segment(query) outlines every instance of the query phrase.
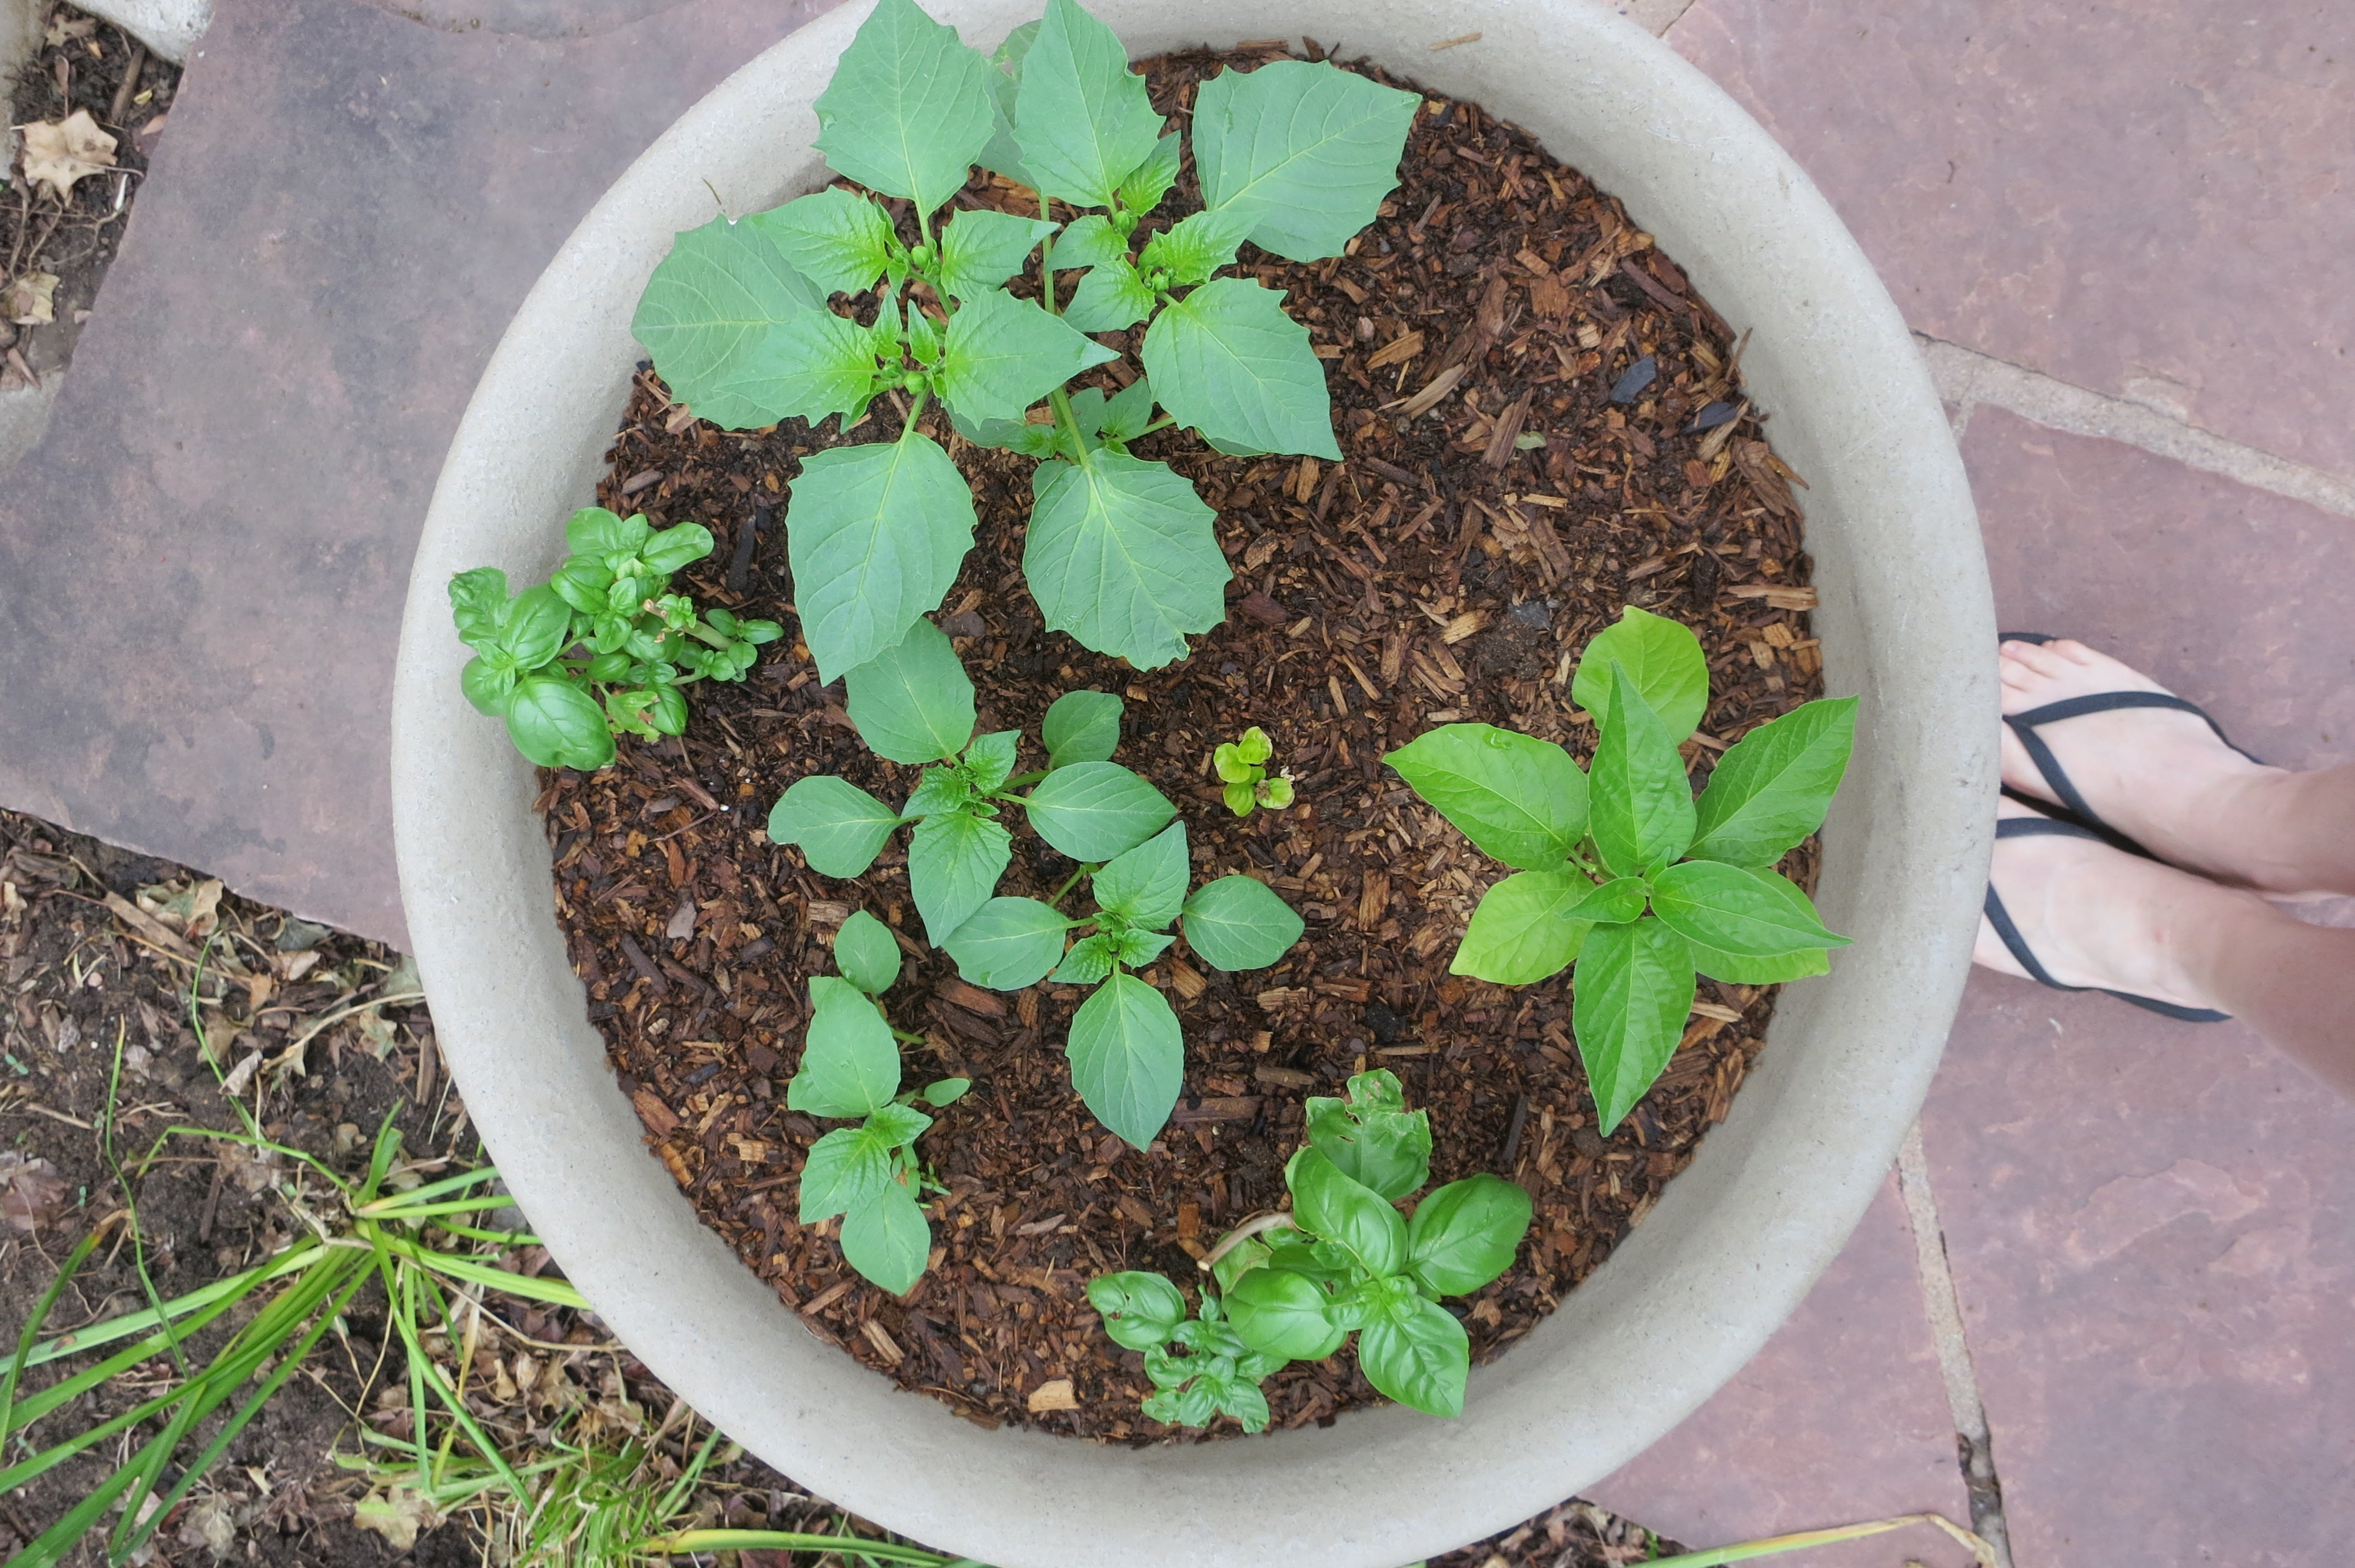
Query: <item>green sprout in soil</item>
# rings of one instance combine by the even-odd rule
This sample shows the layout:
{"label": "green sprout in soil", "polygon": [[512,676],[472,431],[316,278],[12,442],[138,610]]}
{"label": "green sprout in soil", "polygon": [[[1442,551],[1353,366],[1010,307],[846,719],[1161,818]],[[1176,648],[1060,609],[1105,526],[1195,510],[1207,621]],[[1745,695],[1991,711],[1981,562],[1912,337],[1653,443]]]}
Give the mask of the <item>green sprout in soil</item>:
{"label": "green sprout in soil", "polygon": [[1213,768],[1223,786],[1222,798],[1229,810],[1238,817],[1248,817],[1256,806],[1279,810],[1291,805],[1295,798],[1294,784],[1288,772],[1270,779],[1265,765],[1273,756],[1273,743],[1258,726],[1246,728],[1237,741],[1217,745],[1212,757]]}
{"label": "green sprout in soil", "polygon": [[[908,0],[882,0],[859,28],[816,106],[819,151],[866,193],[832,187],[735,221],[723,217],[681,235],[645,288],[633,326],[674,396],[722,429],[758,429],[791,418],[858,424],[879,395],[906,398],[900,436],[890,443],[837,446],[805,457],[791,487],[787,543],[805,639],[825,682],[881,657],[944,599],[977,527],[969,485],[919,421],[936,398],[964,439],[1039,459],[1022,568],[1047,627],[1147,670],[1184,656],[1187,639],[1221,622],[1229,572],[1208,507],[1180,474],[1126,450],[1136,439],[1174,423],[1231,454],[1301,453],[1338,460],[1323,368],[1280,293],[1248,276],[1221,276],[1245,242],[1298,262],[1339,256],[1391,192],[1419,97],[1321,63],[1283,60],[1203,81],[1186,122],[1204,209],[1134,243],[1186,165],[1185,136],[1167,133],[1118,37],[1073,1],[1056,0],[986,57]],[[975,207],[937,219],[978,164],[1037,194],[1037,218]],[[1089,336],[1143,326],[1142,376],[1118,366],[1119,396],[1067,388],[1073,376],[1119,357]],[[1009,279],[1037,277],[1037,299],[1008,292]],[[1067,296],[1056,274],[1082,274]]]}
{"label": "green sprout in soil", "polygon": [[1572,698],[1596,719],[1600,736],[1589,771],[1556,744],[1481,724],[1452,724],[1429,731],[1385,758],[1415,791],[1484,852],[1517,869],[1484,894],[1451,965],[1451,971],[1513,987],[1540,981],[1574,966],[1572,1029],[1605,1135],[1612,1131],[1660,1075],[1681,1040],[1699,974],[1730,983],[1761,986],[1828,972],[1829,949],[1849,940],[1824,927],[1808,895],[1773,867],[1821,824],[1850,756],[1858,702],[1853,697],[1811,701],[1751,732],[1721,755],[1697,801],[1678,747],[1696,731],[1708,705],[1708,668],[1697,639],[1685,626],[1631,606],[1583,651],[1572,686]]}

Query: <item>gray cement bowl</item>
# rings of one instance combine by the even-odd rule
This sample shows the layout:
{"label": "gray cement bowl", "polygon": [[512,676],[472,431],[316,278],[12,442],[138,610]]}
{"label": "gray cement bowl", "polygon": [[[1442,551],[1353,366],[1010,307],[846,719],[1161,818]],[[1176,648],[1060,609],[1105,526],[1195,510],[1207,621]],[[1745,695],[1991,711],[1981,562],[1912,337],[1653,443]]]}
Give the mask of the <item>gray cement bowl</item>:
{"label": "gray cement bowl", "polygon": [[[414,564],[393,705],[396,828],[406,911],[444,1052],[489,1150],[557,1260],[645,1363],[704,1415],[805,1487],[893,1530],[1005,1568],[1287,1563],[1290,1568],[1388,1568],[1500,1530],[1600,1478],[1659,1437],[1732,1375],[1792,1310],[1861,1217],[1929,1084],[1966,971],[1991,844],[1996,691],[1990,591],[1965,474],[1914,342],[1867,260],[1804,172],[1725,94],[1649,35],[1583,0],[1202,0],[1191,6],[1094,0],[1136,54],[1285,33],[1329,38],[1520,124],[1625,203],[1735,328],[1753,331],[1743,368],[1781,453],[1802,475],[1828,689],[1863,699],[1857,758],[1828,824],[1820,901],[1829,924],[1858,938],[1826,977],[1789,986],[1732,1113],[1622,1248],[1522,1344],[1472,1375],[1465,1415],[1446,1422],[1393,1407],[1346,1415],[1332,1427],[1143,1451],[975,1425],[865,1369],[813,1334],[695,1218],[613,1082],[558,928],[531,768],[463,699],[443,584],[482,563],[543,577],[561,553],[560,521],[588,501],[640,350],[628,327],[641,287],[678,231],[709,220],[715,190],[730,212],[756,211],[823,184],[812,103],[868,6],[846,5],[748,63],[664,134],[588,215],[538,283],[496,350],[448,454]],[[1037,0],[940,0],[932,8],[985,49],[1037,12]],[[1480,41],[1432,53],[1431,42],[1477,30]]]}

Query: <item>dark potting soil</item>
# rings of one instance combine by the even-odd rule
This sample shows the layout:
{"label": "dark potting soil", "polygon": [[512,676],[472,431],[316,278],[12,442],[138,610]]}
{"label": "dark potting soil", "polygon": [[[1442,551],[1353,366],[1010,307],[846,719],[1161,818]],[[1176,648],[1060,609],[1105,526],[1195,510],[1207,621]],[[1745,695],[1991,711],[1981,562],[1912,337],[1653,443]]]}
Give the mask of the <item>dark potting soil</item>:
{"label": "dark potting soil", "polygon": [[[1021,729],[1030,768],[1042,712],[1057,694],[1085,686],[1125,694],[1124,761],[1181,804],[1200,880],[1235,871],[1265,877],[1306,916],[1306,938],[1273,969],[1228,977],[1174,948],[1145,974],[1176,1006],[1188,1041],[1184,1097],[1149,1151],[1127,1150],[1078,1100],[1060,1047],[1082,991],[1043,984],[1012,996],[974,989],[921,939],[900,843],[855,882],[818,876],[761,832],[770,803],[802,775],[832,772],[896,802],[917,774],[873,758],[790,636],[740,685],[699,688],[684,738],[623,745],[618,765],[593,775],[549,770],[539,800],[556,854],[556,902],[597,1023],[656,1152],[706,1219],[820,1336],[977,1421],[1130,1441],[1170,1435],[1140,1414],[1141,1360],[1104,1338],[1082,1289],[1097,1273],[1145,1267],[1193,1286],[1197,1259],[1232,1224],[1284,1202],[1282,1162],[1303,1139],[1303,1099],[1383,1065],[1433,1117],[1434,1182],[1494,1171],[1533,1192],[1537,1219],[1512,1269],[1459,1308],[1479,1361],[1504,1351],[1611,1253],[1725,1111],[1757,1050],[1774,991],[1708,982],[1669,1070],[1611,1138],[1598,1137],[1561,980],[1514,991],[1449,976],[1446,965],[1479,894],[1502,874],[1381,767],[1380,754],[1438,723],[1477,719],[1558,740],[1584,759],[1595,733],[1567,692],[1575,653],[1630,602],[1692,624],[1709,655],[1714,697],[1687,757],[1702,775],[1722,747],[1819,690],[1797,505],[1741,390],[1728,330],[1610,197],[1470,103],[1431,99],[1417,118],[1397,190],[1348,257],[1302,266],[1245,248],[1245,269],[1283,291],[1326,362],[1344,461],[1224,459],[1177,430],[1139,444],[1199,485],[1235,573],[1226,620],[1178,665],[1141,673],[1045,630],[1019,573],[1030,461],[966,445],[925,415],[973,482],[981,527],[940,617],[977,683],[983,730]],[[908,1048],[908,1083],[961,1074],[976,1085],[918,1145],[951,1192],[931,1206],[936,1259],[907,1298],[895,1299],[847,1268],[828,1226],[795,1223],[795,1176],[822,1124],[784,1108],[812,975],[832,973],[829,937],[861,906],[898,929],[908,963],[886,1006],[926,1044]],[[791,623],[783,493],[814,450],[896,435],[899,415],[882,402],[851,436],[798,422],[738,435],[699,422],[642,372],[599,494],[616,510],[711,525],[721,547],[687,576],[699,599]],[[1220,805],[1211,749],[1256,723],[1298,782],[1297,805],[1237,821]],[[1277,1425],[1317,1423],[1377,1398],[1347,1353],[1276,1373],[1266,1389]],[[1281,56],[1274,46],[1147,62],[1155,104],[1182,120],[1200,78]],[[1001,892],[1045,895],[1071,869],[1014,818],[1018,848]],[[978,175],[963,203],[1035,212],[1028,192]],[[1190,169],[1157,222],[1199,206]],[[1812,883],[1812,841],[1784,869]]]}

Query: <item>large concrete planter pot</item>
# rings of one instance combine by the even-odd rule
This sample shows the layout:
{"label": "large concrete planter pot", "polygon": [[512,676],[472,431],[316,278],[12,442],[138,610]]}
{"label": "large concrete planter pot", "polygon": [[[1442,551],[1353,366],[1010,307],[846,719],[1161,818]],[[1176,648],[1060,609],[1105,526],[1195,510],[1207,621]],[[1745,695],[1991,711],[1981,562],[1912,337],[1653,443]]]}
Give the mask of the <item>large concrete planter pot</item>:
{"label": "large concrete planter pot", "polygon": [[[677,231],[709,220],[715,192],[731,212],[759,210],[822,184],[812,103],[868,7],[847,5],[751,62],[670,129],[585,218],[528,298],[490,364],[448,456],[416,559],[396,685],[394,803],[406,910],[445,1053],[490,1150],[557,1259],[632,1349],[697,1410],[800,1482],[887,1527],[1006,1568],[1230,1564],[1388,1568],[1506,1526],[1600,1478],[1660,1436],[1732,1374],[1793,1309],[1862,1215],[1928,1086],[1963,981],[1988,858],[1994,792],[1994,621],[1974,512],[1940,406],[1902,321],[1866,260],[1805,174],[1723,93],[1646,33],[1582,1],[1204,0],[1092,0],[1138,54],[1289,32],[1334,39],[1520,123],[1625,202],[1735,327],[1754,330],[1743,364],[1782,452],[1803,474],[1828,691],[1864,698],[1858,758],[1828,825],[1820,900],[1827,919],[1858,938],[1827,977],[1787,989],[1761,1060],[1723,1125],[1622,1249],[1526,1341],[1472,1376],[1465,1416],[1446,1422],[1392,1408],[1346,1416],[1331,1428],[1139,1451],[975,1425],[870,1372],[814,1336],[700,1224],[662,1166],[640,1150],[640,1125],[611,1077],[559,933],[531,768],[462,698],[443,586],[454,570],[486,563],[543,576],[561,551],[560,519],[588,500],[639,352],[628,326],[641,287]],[[934,0],[933,9],[984,48],[1038,11],[1037,0]],[[1482,40],[1433,54],[1432,41],[1477,29]]]}

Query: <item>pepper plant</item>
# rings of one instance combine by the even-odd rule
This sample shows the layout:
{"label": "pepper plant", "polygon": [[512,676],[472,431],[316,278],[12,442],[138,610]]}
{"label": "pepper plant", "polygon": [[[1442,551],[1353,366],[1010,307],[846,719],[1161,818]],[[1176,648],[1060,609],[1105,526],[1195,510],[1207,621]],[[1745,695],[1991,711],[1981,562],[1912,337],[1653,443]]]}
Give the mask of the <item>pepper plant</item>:
{"label": "pepper plant", "polygon": [[1222,742],[1213,749],[1213,768],[1222,784],[1222,800],[1230,810],[1238,817],[1247,817],[1256,806],[1279,810],[1293,804],[1295,789],[1288,772],[1270,779],[1265,765],[1273,756],[1273,743],[1259,726],[1251,726],[1234,742]]}
{"label": "pepper plant", "polygon": [[789,1109],[825,1118],[861,1118],[858,1127],[837,1128],[817,1139],[800,1174],[798,1218],[806,1224],[841,1216],[840,1243],[845,1258],[860,1275],[895,1295],[905,1295],[927,1267],[932,1236],[917,1194],[927,1184],[912,1145],[932,1120],[914,1102],[941,1109],[964,1095],[970,1081],[954,1076],[903,1094],[898,1042],[922,1039],[891,1027],[879,1000],[899,976],[898,943],[880,919],[858,910],[836,932],[834,952],[842,978],[817,976],[809,980],[811,1012],[801,1064],[786,1087]]}
{"label": "pepper plant", "polygon": [[[1059,983],[1096,987],[1073,1014],[1066,1047],[1075,1087],[1097,1119],[1135,1148],[1145,1149],[1166,1123],[1182,1086],[1184,1061],[1180,1022],[1161,992],[1128,970],[1152,963],[1175,940],[1169,925],[1180,922],[1194,954],[1221,971],[1258,969],[1275,962],[1303,934],[1303,918],[1263,882],[1241,874],[1217,878],[1187,895],[1190,866],[1185,826],[1176,821],[1149,840],[1101,863],[1082,863],[1050,901],[1004,895],[991,899],[944,944],[964,980],[996,989],[1017,991],[1045,978]],[[1066,918],[1054,906],[1084,875],[1097,906],[1092,914]],[[1065,950],[1066,932],[1086,927],[1089,932]]]}
{"label": "pepper plant", "polygon": [[711,554],[715,539],[706,527],[689,522],[655,531],[641,514],[626,519],[595,506],[576,512],[566,526],[570,553],[549,582],[510,597],[504,571],[484,567],[453,575],[448,588],[457,631],[475,654],[461,672],[462,689],[479,712],[504,719],[517,748],[537,765],[594,769],[612,763],[618,732],[651,737],[683,733],[688,717],[684,688],[703,678],[740,682],[757,658],[756,649],[783,634],[774,621],[739,619],[721,608],[699,616],[689,596],[667,591],[672,573]]}
{"label": "pepper plant", "polygon": [[1773,868],[1784,854],[1820,825],[1851,755],[1857,699],[1812,701],[1755,729],[1723,753],[1697,802],[1678,746],[1694,732],[1708,705],[1708,670],[1696,637],[1682,625],[1631,606],[1582,652],[1572,694],[1598,721],[1599,739],[1589,773],[1556,744],[1481,724],[1451,724],[1428,732],[1385,758],[1415,791],[1485,853],[1518,869],[1486,891],[1451,964],[1452,972],[1518,987],[1574,967],[1572,1027],[1604,1133],[1612,1131],[1664,1070],[1681,1038],[1700,974],[1730,983],[1769,984],[1828,972],[1828,950],[1849,940],[1825,928],[1806,894]]}
{"label": "pepper plant", "polygon": [[[1281,61],[1200,84],[1190,121],[1204,209],[1130,247],[1178,180],[1183,157],[1116,36],[1071,0],[1056,0],[986,57],[908,0],[879,0],[816,101],[819,148],[834,169],[871,194],[830,187],[736,222],[723,217],[680,235],[641,299],[633,327],[676,397],[723,429],[758,429],[791,417],[858,423],[877,396],[905,397],[900,435],[891,442],[836,447],[809,455],[791,487],[787,542],[805,638],[825,681],[879,658],[944,598],[977,524],[967,483],[919,419],[936,398],[967,439],[1039,457],[1023,568],[1047,626],[1145,669],[1167,663],[1222,619],[1227,568],[1208,507],[1172,469],[1129,455],[1128,441],[1174,422],[1230,452],[1297,452],[1338,459],[1322,367],[1275,291],[1249,278],[1217,277],[1246,239],[1295,261],[1339,255],[1391,189],[1418,97],[1317,62]],[[1112,399],[1066,390],[1071,377],[1117,356],[1086,335],[1149,323],[1140,352],[1146,376]],[[979,163],[1038,194],[1039,218],[969,207],[935,221]],[[1038,253],[1038,299],[1006,291]],[[879,197],[903,199],[916,237],[909,243]],[[1056,272],[1084,272],[1069,299],[1059,299]],[[1082,213],[1066,227],[1051,219],[1050,200]],[[1047,424],[1025,418],[1043,399]]]}
{"label": "pepper plant", "polygon": [[1199,1317],[1188,1322],[1181,1293],[1162,1277],[1133,1271],[1097,1277],[1087,1291],[1114,1342],[1143,1351],[1156,1392],[1144,1402],[1146,1415],[1173,1425],[1205,1425],[1219,1413],[1232,1414],[1250,1431],[1263,1429],[1269,1413],[1257,1382],[1293,1360],[1323,1360],[1357,1332],[1359,1368],[1378,1392],[1413,1408],[1444,1417],[1460,1414],[1469,1364],[1469,1336],[1439,1298],[1476,1292],[1509,1267],[1532,1218],[1531,1199],[1518,1185],[1485,1173],[1441,1186],[1402,1217],[1395,1205],[1428,1182],[1431,1145],[1427,1112],[1407,1112],[1397,1076],[1380,1069],[1352,1077],[1344,1098],[1313,1097],[1307,1103],[1309,1141],[1284,1168],[1293,1209],[1249,1224],[1222,1241],[1206,1262],[1218,1288],[1204,1286]]}

